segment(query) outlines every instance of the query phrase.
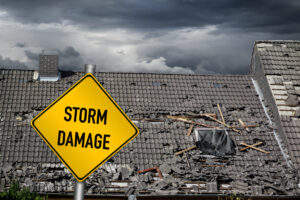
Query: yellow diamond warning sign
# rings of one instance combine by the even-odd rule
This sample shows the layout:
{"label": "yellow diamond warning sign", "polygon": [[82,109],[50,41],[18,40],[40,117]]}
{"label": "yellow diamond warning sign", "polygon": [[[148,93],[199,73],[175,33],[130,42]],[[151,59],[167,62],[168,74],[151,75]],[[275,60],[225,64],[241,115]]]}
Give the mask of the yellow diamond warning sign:
{"label": "yellow diamond warning sign", "polygon": [[92,74],[87,74],[76,83],[31,121],[31,125],[72,173],[78,181],[83,181],[100,166],[108,160],[138,134],[138,130],[136,127],[107,92],[96,79]]}

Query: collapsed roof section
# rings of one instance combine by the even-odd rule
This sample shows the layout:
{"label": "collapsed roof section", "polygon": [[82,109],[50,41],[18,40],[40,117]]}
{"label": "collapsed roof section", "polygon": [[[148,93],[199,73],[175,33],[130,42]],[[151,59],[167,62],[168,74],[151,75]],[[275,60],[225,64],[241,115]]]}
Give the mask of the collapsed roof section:
{"label": "collapsed roof section", "polygon": [[269,107],[270,115],[274,123],[278,127],[278,131],[285,145],[288,149],[288,153],[290,156],[295,168],[300,169],[300,89],[300,41],[257,41],[254,47],[252,59],[252,72],[254,77],[258,82],[263,93],[265,105]]}

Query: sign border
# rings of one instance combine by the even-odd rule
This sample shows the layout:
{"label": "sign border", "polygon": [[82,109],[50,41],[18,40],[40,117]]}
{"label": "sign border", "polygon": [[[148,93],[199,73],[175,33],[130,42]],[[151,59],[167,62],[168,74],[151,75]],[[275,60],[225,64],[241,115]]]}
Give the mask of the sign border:
{"label": "sign border", "polygon": [[[139,130],[138,129],[124,112],[103,87],[94,76],[93,74],[89,73],[88,73],[84,76],[71,87],[55,100],[41,112],[31,121],[31,125],[47,144],[58,157],[67,167],[79,182],[83,181],[90,175],[99,167],[112,157],[115,154],[131,140],[139,134]],[[99,87],[104,93],[118,109],[129,123],[130,123],[135,130],[135,133],[126,141],[118,148],[114,151],[95,167],[83,177],[79,177],[71,168],[68,164],[59,154],[54,148],[48,141],[35,125],[35,121],[40,117],[59,101],[79,84],[84,80],[87,78],[88,77],[92,78]]]}

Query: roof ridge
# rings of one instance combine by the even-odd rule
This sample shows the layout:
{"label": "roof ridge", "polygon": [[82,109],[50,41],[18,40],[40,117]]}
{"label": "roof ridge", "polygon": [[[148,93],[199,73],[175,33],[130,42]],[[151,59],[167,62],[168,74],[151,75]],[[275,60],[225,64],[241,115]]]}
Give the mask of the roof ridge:
{"label": "roof ridge", "polygon": [[[145,72],[104,72],[98,71],[94,73],[98,73],[113,74],[141,74],[158,75],[174,75],[183,76],[181,75],[188,76],[224,76],[229,77],[227,76],[241,77],[250,76],[250,74],[179,74],[173,73],[175,74],[169,73],[159,73],[151,72],[153,73]],[[9,69],[1,68],[0,70],[20,71],[36,71],[38,70],[28,69]],[[76,71],[60,70],[60,72],[69,72],[82,73],[86,73],[81,71]]]}
{"label": "roof ridge", "polygon": [[264,43],[300,43],[300,40],[255,40],[255,44]]}

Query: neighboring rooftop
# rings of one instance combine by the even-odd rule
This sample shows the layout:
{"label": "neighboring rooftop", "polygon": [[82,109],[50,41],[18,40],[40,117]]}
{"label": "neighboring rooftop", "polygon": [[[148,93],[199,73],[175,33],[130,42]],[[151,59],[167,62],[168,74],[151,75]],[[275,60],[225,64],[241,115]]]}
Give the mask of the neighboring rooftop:
{"label": "neighboring rooftop", "polygon": [[300,169],[300,111],[300,41],[257,41],[254,47],[252,63],[252,70],[256,79],[260,80],[260,84],[263,89],[266,103],[271,108],[270,110],[273,120],[277,127],[283,141],[288,148],[288,151],[295,168]]}

